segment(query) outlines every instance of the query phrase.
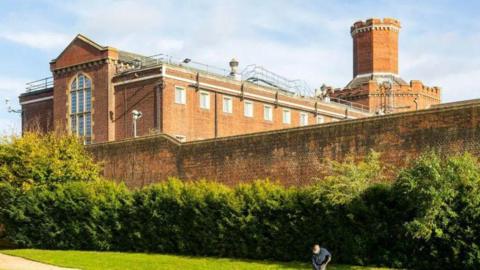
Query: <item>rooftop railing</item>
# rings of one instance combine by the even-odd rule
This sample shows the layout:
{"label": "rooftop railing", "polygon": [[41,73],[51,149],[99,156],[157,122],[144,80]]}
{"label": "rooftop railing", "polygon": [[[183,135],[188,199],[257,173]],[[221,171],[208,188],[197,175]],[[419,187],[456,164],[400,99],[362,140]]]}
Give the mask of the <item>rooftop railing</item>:
{"label": "rooftop railing", "polygon": [[53,77],[48,77],[34,81],[26,83],[26,91],[27,93],[35,91],[44,90],[44,89],[53,88],[54,84]]}
{"label": "rooftop railing", "polygon": [[228,76],[230,72],[229,70],[198,62],[192,61],[191,59],[187,58],[182,59],[173,57],[169,55],[163,54],[157,54],[140,59],[132,61],[133,65],[139,68],[145,68],[165,63],[173,65],[181,66],[186,69],[199,70],[207,74],[223,76]]}

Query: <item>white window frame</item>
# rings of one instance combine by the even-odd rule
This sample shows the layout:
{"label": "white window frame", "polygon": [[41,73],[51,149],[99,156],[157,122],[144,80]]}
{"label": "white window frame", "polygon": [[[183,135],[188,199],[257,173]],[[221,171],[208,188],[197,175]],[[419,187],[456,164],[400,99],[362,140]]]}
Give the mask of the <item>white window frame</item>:
{"label": "white window frame", "polygon": [[267,121],[273,121],[273,107],[270,105],[264,105],[264,120]]}
{"label": "white window frame", "polygon": [[222,101],[223,112],[226,113],[233,113],[233,98],[229,96],[223,96]]}
{"label": "white window frame", "polygon": [[[299,121],[300,126],[307,126],[308,124],[308,114],[304,112],[301,112],[299,118],[300,118]],[[305,122],[303,122],[303,119],[305,119]]]}
{"label": "white window frame", "polygon": [[325,120],[323,116],[319,115],[317,115],[316,118],[316,122],[317,124],[321,124],[325,123]]}
{"label": "white window frame", "polygon": [[282,120],[283,124],[291,124],[291,110],[289,109],[283,109],[282,112]]}
{"label": "white window frame", "polygon": [[[246,100],[245,102],[244,100],[244,116],[247,117],[253,117],[254,115],[254,105],[252,101],[250,101]],[[248,109],[249,108],[251,109]]]}
{"label": "white window frame", "polygon": [[175,103],[178,104],[182,104],[182,105],[186,104],[186,88],[184,87],[179,86],[175,86]]}
{"label": "white window frame", "polygon": [[[210,109],[210,93],[206,91],[200,91],[199,94],[199,105],[201,109]],[[203,101],[203,98],[207,98],[205,100],[205,104],[201,101]]]}

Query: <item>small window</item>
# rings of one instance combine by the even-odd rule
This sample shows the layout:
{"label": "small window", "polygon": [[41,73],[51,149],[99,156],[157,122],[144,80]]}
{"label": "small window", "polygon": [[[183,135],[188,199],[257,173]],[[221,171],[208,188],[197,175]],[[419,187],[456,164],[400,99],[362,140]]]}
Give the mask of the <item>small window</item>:
{"label": "small window", "polygon": [[185,88],[181,87],[175,87],[175,103],[180,104],[186,104],[186,92]]}
{"label": "small window", "polygon": [[308,125],[308,117],[307,113],[300,113],[300,126],[304,126]]}
{"label": "small window", "polygon": [[244,104],[244,116],[249,117],[253,117],[253,102],[249,101],[245,101]]}
{"label": "small window", "polygon": [[200,92],[199,91],[200,103],[200,108],[205,109],[210,109],[210,96],[208,92],[202,92],[204,91]]}
{"label": "small window", "polygon": [[283,109],[282,115],[283,123],[284,124],[290,124],[291,122],[291,114],[290,110],[286,109]]}
{"label": "small window", "polygon": [[186,142],[186,136],[182,135],[175,135],[175,139],[176,139],[181,142]]}
{"label": "small window", "polygon": [[272,106],[266,105],[264,107],[264,120],[269,121],[273,121],[273,110]]}
{"label": "small window", "polygon": [[233,101],[231,97],[223,97],[223,112],[228,113],[232,113],[233,111]]}
{"label": "small window", "polygon": [[316,122],[317,124],[321,124],[324,123],[324,117],[322,116],[317,116],[316,118]]}

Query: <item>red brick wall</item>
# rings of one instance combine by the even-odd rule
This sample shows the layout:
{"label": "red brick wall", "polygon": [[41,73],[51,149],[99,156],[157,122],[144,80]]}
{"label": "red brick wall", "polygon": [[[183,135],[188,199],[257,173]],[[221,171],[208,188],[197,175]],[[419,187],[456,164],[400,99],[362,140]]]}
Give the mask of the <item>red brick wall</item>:
{"label": "red brick wall", "polygon": [[106,177],[120,181],[124,181],[130,186],[141,186],[145,184],[164,180],[170,176],[176,176],[186,180],[196,180],[204,178],[232,185],[260,178],[268,178],[279,181],[287,185],[303,185],[324,174],[325,158],[340,160],[351,154],[361,159],[371,149],[381,152],[383,161],[398,168],[424,151],[434,148],[449,153],[459,153],[465,150],[480,155],[480,102],[477,102],[413,112],[409,112],[342,122],[262,133],[179,144],[165,135],[161,135],[118,142],[93,145],[88,148],[98,160],[104,161]]}
{"label": "red brick wall", "polygon": [[156,119],[155,108],[157,104],[155,100],[156,96],[155,92],[156,86],[160,83],[156,80],[150,80],[116,87],[115,92],[115,112],[114,116],[115,130],[115,138],[118,140],[133,137],[133,128],[132,111],[135,110],[142,112],[142,117],[137,120],[137,136],[144,136],[150,134],[156,127]]}

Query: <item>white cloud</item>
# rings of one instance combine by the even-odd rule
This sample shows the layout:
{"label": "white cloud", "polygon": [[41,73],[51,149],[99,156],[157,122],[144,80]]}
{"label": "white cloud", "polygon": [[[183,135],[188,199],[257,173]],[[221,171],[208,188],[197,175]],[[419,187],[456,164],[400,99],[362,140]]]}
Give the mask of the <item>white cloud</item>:
{"label": "white cloud", "polygon": [[[18,23],[17,16],[11,16],[10,23],[0,30],[0,37],[36,48],[62,50],[76,33],[83,33],[101,44],[148,55],[163,53],[172,55],[182,59],[186,57],[208,64],[228,68],[228,61],[235,56],[240,62],[241,68],[253,63],[258,64],[291,79],[304,79],[314,88],[325,82],[339,88],[346,85],[352,76],[352,48],[349,26],[357,20],[372,17],[396,17],[401,20],[403,27],[400,34],[400,74],[405,80],[418,79],[429,85],[440,85],[444,90],[444,101],[472,98],[480,92],[480,88],[474,83],[477,77],[473,77],[480,68],[480,53],[478,48],[480,24],[467,16],[450,16],[448,24],[442,24],[446,15],[453,12],[441,4],[384,1],[374,4],[333,1],[312,2],[298,1],[226,1],[222,0],[198,1],[165,1],[143,0],[131,1],[104,0],[100,1],[49,1],[56,13],[51,16],[36,17],[44,20],[38,29],[55,29],[55,31],[32,31],[29,27],[32,23],[24,24]],[[26,20],[32,15],[25,11],[22,18]],[[463,27],[444,28],[455,23]],[[9,32],[2,33],[2,29],[16,29]],[[454,80],[464,80],[458,84]],[[465,74],[471,74],[468,80]]]}
{"label": "white cloud", "polygon": [[49,32],[23,32],[4,32],[0,33],[0,38],[24,45],[34,48],[41,49],[58,49],[64,47],[70,41],[72,37],[61,33]]}

